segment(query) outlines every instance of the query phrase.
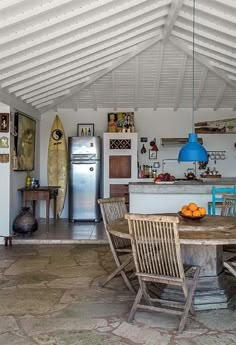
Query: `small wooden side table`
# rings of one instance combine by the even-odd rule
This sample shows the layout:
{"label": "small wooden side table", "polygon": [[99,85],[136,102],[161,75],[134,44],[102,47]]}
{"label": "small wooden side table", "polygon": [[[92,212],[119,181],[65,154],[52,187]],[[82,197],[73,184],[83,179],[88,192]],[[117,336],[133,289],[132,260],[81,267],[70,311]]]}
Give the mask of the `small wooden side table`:
{"label": "small wooden side table", "polygon": [[61,186],[40,186],[42,187],[34,188],[28,188],[24,187],[17,190],[22,192],[23,202],[23,206],[26,206],[27,202],[28,201],[32,201],[33,210],[33,214],[35,215],[36,203],[36,201],[41,200],[45,200],[46,202],[46,218],[47,232],[49,228],[49,220],[50,204],[50,200],[54,198],[54,219],[56,219],[56,206],[57,200],[58,190]]}

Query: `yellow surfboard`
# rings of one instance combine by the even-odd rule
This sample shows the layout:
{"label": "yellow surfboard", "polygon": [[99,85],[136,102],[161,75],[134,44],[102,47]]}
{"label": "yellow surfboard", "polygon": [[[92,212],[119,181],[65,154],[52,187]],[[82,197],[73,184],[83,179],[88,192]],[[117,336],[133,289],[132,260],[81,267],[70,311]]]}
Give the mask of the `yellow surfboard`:
{"label": "yellow surfboard", "polygon": [[58,191],[57,204],[57,208],[56,213],[58,218],[59,218],[63,210],[66,193],[67,187],[68,162],[67,151],[67,144],[63,127],[58,115],[56,115],[51,131],[50,136],[48,148],[48,186],[60,186]]}

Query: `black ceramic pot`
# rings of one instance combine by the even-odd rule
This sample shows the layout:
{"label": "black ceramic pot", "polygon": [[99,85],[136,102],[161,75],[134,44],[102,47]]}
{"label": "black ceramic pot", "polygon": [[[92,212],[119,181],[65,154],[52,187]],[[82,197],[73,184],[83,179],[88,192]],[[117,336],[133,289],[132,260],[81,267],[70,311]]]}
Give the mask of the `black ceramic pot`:
{"label": "black ceramic pot", "polygon": [[30,209],[30,207],[22,207],[21,211],[20,212],[16,217],[13,223],[13,232],[16,233],[22,233],[24,234],[30,232],[32,233],[38,229],[38,224],[37,220],[33,214]]}

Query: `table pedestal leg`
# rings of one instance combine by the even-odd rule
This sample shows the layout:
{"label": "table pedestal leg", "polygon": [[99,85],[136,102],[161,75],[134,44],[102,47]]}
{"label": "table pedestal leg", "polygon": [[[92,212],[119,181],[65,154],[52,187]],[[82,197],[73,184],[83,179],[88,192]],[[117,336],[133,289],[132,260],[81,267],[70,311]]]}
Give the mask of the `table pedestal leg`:
{"label": "table pedestal leg", "polygon": [[[193,304],[196,310],[204,310],[226,308],[228,307],[228,303],[231,298],[236,292],[223,272],[223,250],[222,246],[216,246],[212,245],[208,246],[202,245],[182,245],[181,247],[183,262],[186,264],[198,265],[202,267],[193,299]],[[168,286],[163,291],[162,298],[173,298],[180,301],[182,297],[178,290]]]}

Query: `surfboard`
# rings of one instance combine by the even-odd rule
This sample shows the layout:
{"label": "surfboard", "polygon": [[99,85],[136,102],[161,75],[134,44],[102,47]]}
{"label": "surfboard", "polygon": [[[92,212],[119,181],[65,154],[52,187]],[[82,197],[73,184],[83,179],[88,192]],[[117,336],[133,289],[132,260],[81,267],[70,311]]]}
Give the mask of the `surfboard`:
{"label": "surfboard", "polygon": [[67,144],[64,131],[62,124],[58,115],[56,115],[52,127],[50,134],[48,149],[48,186],[61,186],[58,190],[57,202],[57,206],[56,210],[57,218],[59,218],[62,212],[64,205],[67,187],[68,162],[67,151]]}

